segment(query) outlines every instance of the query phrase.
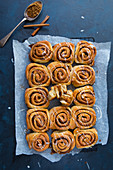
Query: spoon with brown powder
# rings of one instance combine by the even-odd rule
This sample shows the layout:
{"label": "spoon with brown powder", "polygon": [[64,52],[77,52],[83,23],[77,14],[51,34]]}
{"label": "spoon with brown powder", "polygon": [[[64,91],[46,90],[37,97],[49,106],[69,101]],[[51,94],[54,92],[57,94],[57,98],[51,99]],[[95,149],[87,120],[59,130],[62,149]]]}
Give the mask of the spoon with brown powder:
{"label": "spoon with brown powder", "polygon": [[6,43],[9,38],[16,29],[19,25],[20,27],[20,24],[27,20],[29,21],[33,21],[34,20],[38,17],[42,10],[42,7],[43,5],[41,1],[35,1],[35,2],[31,4],[26,8],[24,13],[24,17],[14,29],[2,39],[0,41],[0,47],[3,47]]}

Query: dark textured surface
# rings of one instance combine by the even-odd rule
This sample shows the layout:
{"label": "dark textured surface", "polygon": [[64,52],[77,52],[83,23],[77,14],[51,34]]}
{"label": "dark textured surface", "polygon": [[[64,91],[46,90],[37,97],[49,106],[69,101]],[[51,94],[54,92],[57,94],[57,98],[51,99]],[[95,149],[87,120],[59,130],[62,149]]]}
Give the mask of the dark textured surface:
{"label": "dark textured surface", "polygon": [[[94,151],[83,152],[77,155],[73,156],[69,155],[62,158],[60,162],[52,163],[38,155],[28,156],[25,155],[15,156],[15,150],[16,144],[15,140],[14,107],[14,66],[10,59],[13,58],[12,45],[12,39],[16,39],[22,42],[29,37],[33,30],[34,29],[23,29],[21,25],[15,32],[5,46],[5,47],[0,49],[0,169],[9,169],[26,170],[30,165],[30,169],[53,169],[55,170],[60,169],[71,170],[78,169],[76,170],[82,169],[84,170],[89,168],[89,166],[91,170],[100,170],[113,169],[113,104],[113,66],[112,49],[111,52],[111,59],[109,64],[108,73],[108,90],[109,94],[108,101],[108,113],[110,129],[110,132],[108,144],[104,146],[99,145],[95,147]],[[40,34],[60,35],[61,36],[72,37],[91,36],[95,38],[96,42],[100,42],[113,41],[113,36],[112,38],[113,30],[113,0],[47,0],[43,0],[44,6],[43,11],[38,19],[33,23],[38,23],[43,20],[46,15],[50,16],[49,22],[51,27],[46,27],[41,29],[39,33]],[[31,0],[27,1],[23,0],[5,0],[0,2],[0,39],[4,36],[22,19],[24,10],[29,3],[34,2]],[[81,19],[81,15],[85,17],[85,20]],[[10,105],[11,109],[7,110]],[[84,30],[84,32],[80,32],[80,30]],[[84,162],[88,161],[88,165]],[[40,163],[41,167],[39,166],[38,162]]]}

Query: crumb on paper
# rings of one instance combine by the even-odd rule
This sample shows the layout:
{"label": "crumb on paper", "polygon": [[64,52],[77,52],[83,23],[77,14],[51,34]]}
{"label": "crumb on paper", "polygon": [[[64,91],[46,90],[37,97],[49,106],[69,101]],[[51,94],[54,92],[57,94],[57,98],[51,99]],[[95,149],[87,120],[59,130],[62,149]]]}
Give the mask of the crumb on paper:
{"label": "crumb on paper", "polygon": [[26,88],[22,85],[19,86],[23,89]]}
{"label": "crumb on paper", "polygon": [[30,167],[28,164],[27,166],[28,170]]}
{"label": "crumb on paper", "polygon": [[24,132],[22,133],[26,134],[28,130],[29,129],[24,129]]}
{"label": "crumb on paper", "polygon": [[81,16],[81,19],[85,19],[85,17],[83,16]]}
{"label": "crumb on paper", "polygon": [[8,110],[11,110],[11,108],[12,107],[8,106]]}
{"label": "crumb on paper", "polygon": [[40,162],[38,162],[38,165],[40,169],[41,167]]}
{"label": "crumb on paper", "polygon": [[80,32],[84,32],[84,30],[80,30]]}
{"label": "crumb on paper", "polygon": [[88,170],[90,170],[90,167],[87,161],[85,163],[87,166]]}

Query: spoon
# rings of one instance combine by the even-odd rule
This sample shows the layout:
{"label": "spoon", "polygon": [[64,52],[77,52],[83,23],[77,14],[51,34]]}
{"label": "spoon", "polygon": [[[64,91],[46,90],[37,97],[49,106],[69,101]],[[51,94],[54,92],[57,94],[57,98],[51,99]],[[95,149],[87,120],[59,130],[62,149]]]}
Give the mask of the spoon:
{"label": "spoon", "polygon": [[29,6],[33,4],[33,3],[28,6],[25,10],[24,13],[24,17],[14,29],[8,34],[3,38],[0,40],[0,47],[3,47],[6,43],[12,34],[16,29],[17,28],[25,21],[28,20],[28,21],[32,21],[36,19],[39,15],[41,13],[43,4],[42,3],[41,1],[37,1],[40,5],[41,3],[41,9],[39,13],[36,17],[32,18],[30,18],[27,14],[27,10]]}

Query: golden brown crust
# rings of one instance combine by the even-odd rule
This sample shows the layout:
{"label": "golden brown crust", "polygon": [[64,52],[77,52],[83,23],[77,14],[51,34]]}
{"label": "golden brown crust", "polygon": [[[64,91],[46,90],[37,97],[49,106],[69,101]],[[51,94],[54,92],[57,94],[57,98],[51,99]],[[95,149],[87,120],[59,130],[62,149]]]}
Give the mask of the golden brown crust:
{"label": "golden brown crust", "polygon": [[72,110],[72,115],[74,123],[74,128],[79,127],[77,128],[84,129],[88,129],[94,126],[96,122],[96,114],[94,110],[94,109],[88,107],[78,106],[74,106],[70,109]]}
{"label": "golden brown crust", "polygon": [[53,53],[53,50],[51,45],[50,42],[49,42],[45,40],[44,41],[40,41],[33,45],[30,52],[29,56],[31,60],[37,63],[37,62],[40,63],[46,63],[50,61],[52,57]]}
{"label": "golden brown crust", "polygon": [[69,106],[73,101],[73,94],[72,90],[67,90],[67,86],[64,84],[60,84],[58,85],[52,86],[50,91],[49,92],[48,99],[51,100],[57,97],[57,99],[59,99],[62,104],[62,105],[67,106]]}
{"label": "golden brown crust", "polygon": [[35,109],[40,108],[47,108],[49,105],[48,95],[48,91],[47,88],[38,86],[36,87],[26,89],[25,94],[25,103],[27,104],[28,108],[37,108]]}
{"label": "golden brown crust", "polygon": [[51,77],[52,84],[63,84],[70,85],[71,83],[71,76],[72,66],[70,64],[66,64],[58,62],[54,62],[50,63],[47,67],[47,68],[50,74],[50,79]]}
{"label": "golden brown crust", "polygon": [[74,104],[78,106],[87,106],[92,107],[95,103],[95,95],[94,90],[92,86],[86,86],[79,88],[75,89],[73,93],[74,99]]}
{"label": "golden brown crust", "polygon": [[56,106],[58,107],[54,107],[49,111],[50,117],[50,129],[64,130],[73,129],[74,122],[72,120],[72,116],[71,109],[68,107],[60,106]]}
{"label": "golden brown crust", "polygon": [[96,129],[94,128],[85,130],[81,130],[78,128],[74,130],[74,134],[75,138],[76,146],[78,149],[84,148],[88,148],[93,146],[97,143],[98,139],[98,134]]}
{"label": "golden brown crust", "polygon": [[75,146],[75,141],[74,136],[70,131],[66,131],[58,132],[60,131],[55,131],[51,134],[52,142],[52,149],[57,153],[62,154],[69,153]]}
{"label": "golden brown crust", "polygon": [[51,88],[51,89],[48,94],[48,98],[50,101],[56,98],[56,89],[53,85]]}
{"label": "golden brown crust", "polygon": [[29,148],[31,149],[31,148],[37,151],[38,152],[42,152],[46,150],[48,148],[50,144],[49,137],[47,133],[31,133],[26,135],[26,139],[28,143]]}
{"label": "golden brown crust", "polygon": [[32,87],[39,86],[49,86],[50,84],[50,76],[48,71],[46,67],[46,66],[39,64],[34,63],[30,63],[26,68],[26,77],[28,81],[30,86]]}
{"label": "golden brown crust", "polygon": [[69,64],[70,63],[71,65],[74,61],[74,51],[75,47],[73,43],[67,42],[63,42],[59,43],[53,46],[53,60],[55,61],[59,61],[64,63],[68,63]]}
{"label": "golden brown crust", "polygon": [[68,91],[61,96],[60,97],[60,101],[63,106],[68,106],[72,104],[73,100],[73,91],[71,90],[66,90]]}
{"label": "golden brown crust", "polygon": [[96,54],[97,53],[96,48],[92,43],[88,43],[87,41],[81,41],[77,43],[77,45],[75,55],[75,62],[80,64],[84,64],[92,66],[94,65],[94,61]]}
{"label": "golden brown crust", "polygon": [[44,132],[48,130],[49,128],[49,113],[47,109],[30,109],[27,111],[26,118],[27,128],[33,130],[35,132]]}
{"label": "golden brown crust", "polygon": [[72,76],[72,84],[76,87],[78,87],[86,85],[93,85],[95,81],[95,72],[93,68],[87,65],[80,65],[82,66],[77,66],[73,67]]}

